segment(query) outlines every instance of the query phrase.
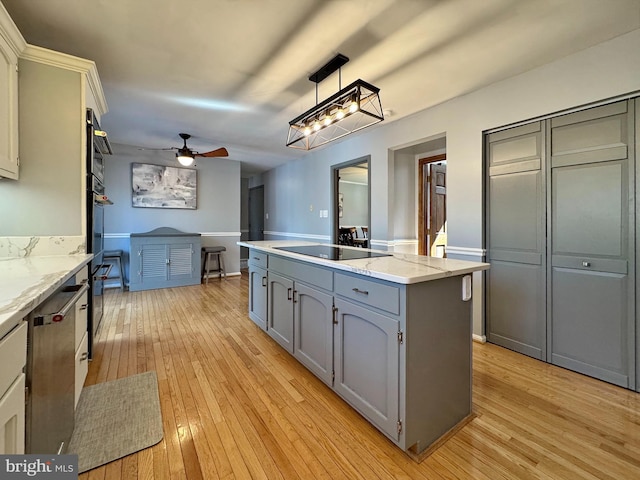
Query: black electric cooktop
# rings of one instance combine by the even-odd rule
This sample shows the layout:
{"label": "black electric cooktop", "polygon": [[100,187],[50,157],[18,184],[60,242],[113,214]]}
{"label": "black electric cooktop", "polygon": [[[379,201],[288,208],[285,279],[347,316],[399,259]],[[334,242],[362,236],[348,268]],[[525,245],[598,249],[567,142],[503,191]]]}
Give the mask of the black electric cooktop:
{"label": "black electric cooktop", "polygon": [[391,256],[391,254],[369,251],[361,249],[353,249],[337,247],[326,245],[306,245],[304,246],[278,247],[274,247],[275,249],[332,260],[347,260]]}

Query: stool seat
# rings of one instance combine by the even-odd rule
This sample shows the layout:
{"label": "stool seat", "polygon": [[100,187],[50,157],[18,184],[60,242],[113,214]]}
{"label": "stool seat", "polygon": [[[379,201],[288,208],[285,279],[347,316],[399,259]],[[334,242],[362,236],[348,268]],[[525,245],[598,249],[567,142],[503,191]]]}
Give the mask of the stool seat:
{"label": "stool seat", "polygon": [[[213,272],[218,273],[220,279],[223,275],[226,280],[226,274],[222,253],[226,251],[226,247],[222,246],[209,246],[201,248],[201,254],[204,258],[202,262],[201,275],[201,282],[204,278],[206,273],[206,282],[208,284],[209,274]],[[217,268],[213,269],[211,267],[211,262],[214,256],[217,261]]]}
{"label": "stool seat", "polygon": [[124,291],[124,275],[123,254],[123,250],[104,250],[103,253],[103,263],[113,263],[113,265],[117,267],[116,275],[107,277],[106,280],[118,280],[121,291]]}
{"label": "stool seat", "polygon": [[202,247],[202,252],[207,253],[215,253],[219,252],[226,251],[226,247],[222,246],[213,246],[211,247]]}

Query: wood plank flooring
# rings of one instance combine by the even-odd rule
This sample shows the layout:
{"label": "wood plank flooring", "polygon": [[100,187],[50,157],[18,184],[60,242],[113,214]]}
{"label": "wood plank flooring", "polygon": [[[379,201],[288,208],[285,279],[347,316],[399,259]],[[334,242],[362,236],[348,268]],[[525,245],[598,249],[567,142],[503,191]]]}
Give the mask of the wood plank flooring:
{"label": "wood plank flooring", "polygon": [[640,395],[491,345],[474,344],[473,400],[476,417],[420,465],[408,457],[249,320],[247,313],[248,282],[246,275],[198,286],[137,292],[106,291],[106,308],[86,386],[151,370],[157,371],[164,426],[164,440],[155,446],[81,475],[82,480],[153,479],[362,479],[478,479],[482,480],[513,479],[640,479]]}

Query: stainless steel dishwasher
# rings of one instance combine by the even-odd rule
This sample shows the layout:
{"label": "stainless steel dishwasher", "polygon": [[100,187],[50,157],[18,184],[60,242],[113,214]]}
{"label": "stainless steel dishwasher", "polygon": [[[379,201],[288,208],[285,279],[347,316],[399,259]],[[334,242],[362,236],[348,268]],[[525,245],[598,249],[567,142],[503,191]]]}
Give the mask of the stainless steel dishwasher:
{"label": "stainless steel dishwasher", "polygon": [[88,288],[86,284],[76,285],[74,276],[29,315],[28,321],[26,382],[27,390],[25,452],[32,454],[64,454],[74,428],[75,344],[75,305]]}

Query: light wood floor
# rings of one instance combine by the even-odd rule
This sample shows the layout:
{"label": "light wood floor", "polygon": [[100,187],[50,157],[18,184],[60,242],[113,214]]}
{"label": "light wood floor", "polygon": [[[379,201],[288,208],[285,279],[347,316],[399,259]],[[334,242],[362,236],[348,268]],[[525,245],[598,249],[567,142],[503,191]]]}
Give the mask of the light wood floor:
{"label": "light wood floor", "polygon": [[473,399],[477,417],[422,463],[411,460],[252,323],[247,316],[247,279],[245,275],[205,285],[130,293],[111,290],[105,295],[106,313],[97,341],[95,359],[90,365],[87,386],[151,370],[157,371],[164,426],[164,440],[155,446],[81,475],[81,479],[307,479],[489,479],[640,479],[640,395],[491,345],[474,344]]}

